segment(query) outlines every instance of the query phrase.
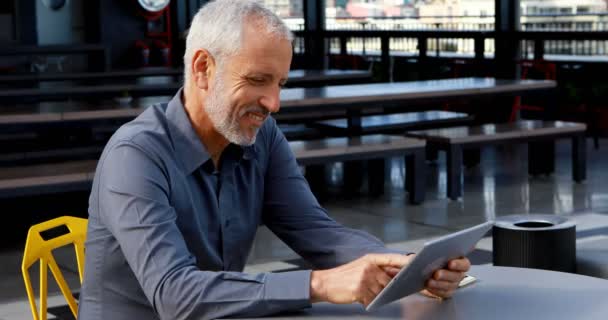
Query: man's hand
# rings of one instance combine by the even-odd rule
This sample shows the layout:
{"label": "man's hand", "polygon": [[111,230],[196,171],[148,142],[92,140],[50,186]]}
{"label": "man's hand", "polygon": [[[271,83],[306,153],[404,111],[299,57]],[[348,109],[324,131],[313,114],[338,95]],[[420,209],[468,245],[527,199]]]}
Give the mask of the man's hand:
{"label": "man's hand", "polygon": [[439,298],[450,298],[458,287],[461,280],[465,277],[465,273],[470,269],[470,261],[466,258],[460,258],[458,259],[450,260],[445,269],[436,270],[428,281],[427,279],[425,290],[422,293],[428,296],[433,296]]}
{"label": "man's hand", "polygon": [[310,290],[311,298],[311,302],[317,302],[324,301],[339,304],[347,304],[357,302],[361,303],[366,306],[370,303],[383,288],[387,285],[397,272],[411,261],[412,257],[398,254],[369,254],[347,264],[332,269],[313,271],[311,274],[311,285]]}

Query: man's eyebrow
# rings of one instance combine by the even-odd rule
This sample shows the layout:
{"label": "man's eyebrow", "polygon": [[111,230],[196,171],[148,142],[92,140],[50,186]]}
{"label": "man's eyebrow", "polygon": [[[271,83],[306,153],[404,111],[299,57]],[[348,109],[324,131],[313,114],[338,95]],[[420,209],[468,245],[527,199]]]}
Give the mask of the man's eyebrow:
{"label": "man's eyebrow", "polygon": [[[270,73],[262,72],[255,72],[255,71],[248,74],[247,77],[259,77],[270,78],[270,79],[274,78],[274,75]],[[280,76],[279,81],[283,83],[287,82],[288,78],[288,76],[284,76],[286,77],[281,77]]]}

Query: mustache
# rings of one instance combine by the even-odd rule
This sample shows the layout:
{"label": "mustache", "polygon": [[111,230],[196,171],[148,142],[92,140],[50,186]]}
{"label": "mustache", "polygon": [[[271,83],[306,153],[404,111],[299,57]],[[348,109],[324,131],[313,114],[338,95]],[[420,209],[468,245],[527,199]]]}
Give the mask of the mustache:
{"label": "mustache", "polygon": [[259,106],[252,106],[241,109],[239,113],[239,117],[241,117],[250,112],[254,113],[258,113],[263,115],[265,117],[270,115],[270,110],[269,112],[266,108]]}

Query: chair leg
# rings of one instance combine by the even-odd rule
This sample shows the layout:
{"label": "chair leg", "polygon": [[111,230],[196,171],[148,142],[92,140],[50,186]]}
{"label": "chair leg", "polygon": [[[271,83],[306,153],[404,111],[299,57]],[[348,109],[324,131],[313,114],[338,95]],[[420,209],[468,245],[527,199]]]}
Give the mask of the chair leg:
{"label": "chair leg", "polygon": [[520,96],[516,96],[514,99],[514,102],[512,106],[512,110],[509,118],[509,122],[514,122],[518,119],[519,107],[521,104],[521,98]]}

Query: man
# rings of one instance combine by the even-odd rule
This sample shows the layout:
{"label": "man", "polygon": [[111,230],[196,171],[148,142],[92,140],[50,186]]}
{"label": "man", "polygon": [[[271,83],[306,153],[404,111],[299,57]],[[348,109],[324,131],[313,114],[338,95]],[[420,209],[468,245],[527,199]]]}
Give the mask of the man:
{"label": "man", "polygon": [[[79,319],[207,319],[230,316],[257,316],[304,307],[319,301],[368,304],[411,257],[388,250],[380,241],[366,233],[346,228],[333,221],[315,199],[299,170],[293,154],[270,114],[279,111],[279,92],[287,77],[292,55],[292,35],[279,18],[256,2],[248,1],[221,0],[207,4],[194,17],[186,43],[184,86],[169,103],[152,106],[136,119],[118,130],[106,147],[99,162],[90,199],[85,274],[79,308]],[[311,264],[317,269],[280,273],[246,274],[242,272],[259,223],[264,224]],[[449,297],[469,267],[468,259],[450,261],[448,269],[436,271],[426,288],[440,297]]]}

